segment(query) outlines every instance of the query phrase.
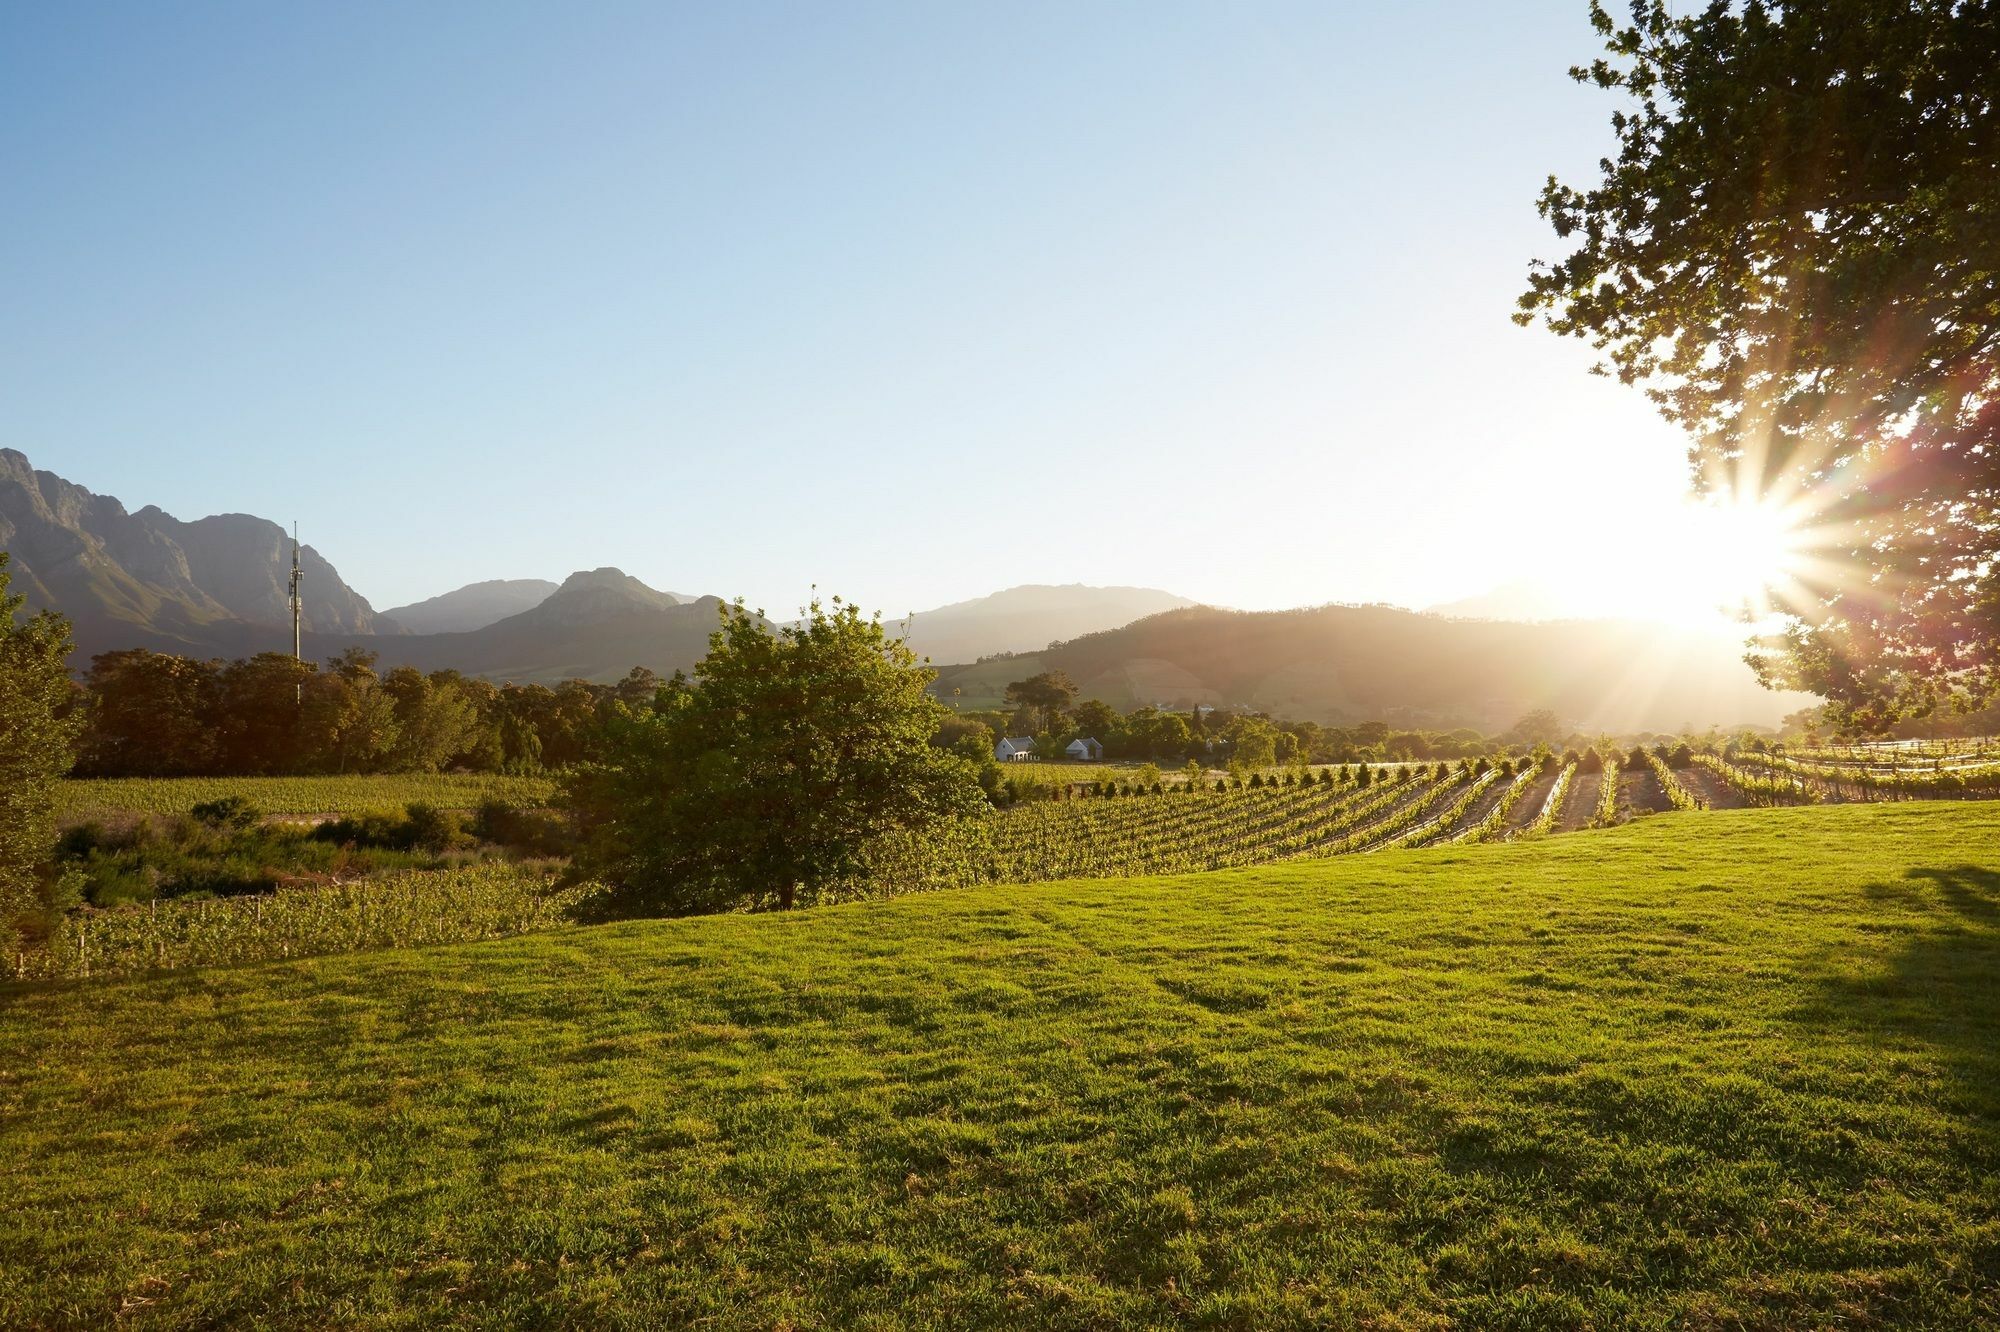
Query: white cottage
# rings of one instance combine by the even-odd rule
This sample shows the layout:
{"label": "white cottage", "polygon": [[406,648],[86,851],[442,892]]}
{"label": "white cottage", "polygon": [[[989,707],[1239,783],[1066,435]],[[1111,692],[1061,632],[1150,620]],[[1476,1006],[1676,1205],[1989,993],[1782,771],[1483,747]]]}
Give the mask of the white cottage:
{"label": "white cottage", "polygon": [[1083,737],[1072,741],[1065,749],[1066,755],[1073,759],[1092,762],[1101,761],[1104,755],[1103,745],[1094,738]]}
{"label": "white cottage", "polygon": [[1006,737],[1001,739],[995,747],[994,756],[997,761],[1005,762],[1014,761],[1027,761],[1033,757],[1034,737]]}

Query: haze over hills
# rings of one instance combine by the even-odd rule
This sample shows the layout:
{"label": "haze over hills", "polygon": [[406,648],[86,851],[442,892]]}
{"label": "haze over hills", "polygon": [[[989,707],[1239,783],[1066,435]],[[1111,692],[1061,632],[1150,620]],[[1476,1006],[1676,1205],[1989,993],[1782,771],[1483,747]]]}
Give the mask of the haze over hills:
{"label": "haze over hills", "polygon": [[471,584],[422,601],[379,612],[380,619],[394,622],[412,633],[468,632],[537,606],[557,590],[558,584],[541,579],[517,579],[513,580],[490,580]]}
{"label": "haze over hills", "polygon": [[1069,585],[1022,585],[979,598],[949,604],[893,622],[891,630],[905,630],[912,649],[936,662],[963,662],[998,653],[1033,652],[1054,642],[1125,625],[1162,611],[1195,605],[1190,599],[1155,589]]}
{"label": "haze over hills", "polygon": [[1171,611],[1031,654],[944,669],[933,688],[939,696],[966,708],[1000,706],[1005,683],[1045,670],[1062,670],[1089,696],[1124,709],[1148,703],[1183,709],[1197,704],[1265,710],[1284,717],[1333,723],[1380,719],[1414,725],[1502,728],[1532,709],[1547,708],[1581,729],[1669,731],[1711,725],[1774,724],[1786,714],[1818,701],[1809,695],[1766,692],[1741,659],[1742,648],[1726,635],[1628,621],[1574,621],[1540,624],[1448,619],[1391,606],[1331,606],[1280,612],[1242,612],[1199,607]]}
{"label": "haze over hills", "polygon": [[[915,650],[942,665],[937,693],[964,706],[997,706],[1006,684],[1042,669],[1063,669],[1091,695],[1120,706],[1210,703],[1332,722],[1371,719],[1497,727],[1542,706],[1585,728],[1674,730],[1686,724],[1772,723],[1811,699],[1760,690],[1731,636],[1614,620],[1524,624],[1492,619],[1455,619],[1372,605],[1258,613],[1218,610],[1154,588],[1027,585],[922,612],[905,621]],[[128,646],[223,658],[289,649],[288,535],[273,521],[230,514],[184,522],[151,507],[128,514],[120,502],[31,467],[20,453],[0,450],[0,548],[12,552],[16,588],[72,617],[80,667],[96,653]],[[310,546],[303,553],[307,657],[322,661],[354,646],[378,653],[383,668],[404,665],[524,682],[619,679],[637,665],[665,674],[694,666],[717,624],[718,599],[662,592],[612,567],[576,572],[559,585],[533,579],[484,582],[379,614]],[[1528,610],[1500,592],[1437,609],[1453,616]]]}
{"label": "haze over hills", "polygon": [[1451,618],[1536,622],[1579,618],[1565,610],[1552,590],[1545,584],[1530,579],[1508,583],[1479,594],[1426,608],[1426,613]]}

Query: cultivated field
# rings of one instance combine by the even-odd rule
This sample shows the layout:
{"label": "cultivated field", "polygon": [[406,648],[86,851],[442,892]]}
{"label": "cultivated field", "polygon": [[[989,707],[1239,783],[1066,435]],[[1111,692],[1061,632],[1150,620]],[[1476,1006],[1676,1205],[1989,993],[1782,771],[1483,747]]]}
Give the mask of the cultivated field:
{"label": "cultivated field", "polygon": [[242,797],[266,814],[307,816],[397,813],[414,801],[445,809],[471,809],[490,798],[521,804],[539,804],[552,794],[556,784],[548,778],[478,774],[411,774],[263,777],[72,779],[58,785],[58,814],[63,823],[128,814],[186,814],[197,805],[233,795]]}
{"label": "cultivated field", "polygon": [[1187,788],[1171,776],[1158,793],[1107,776],[1115,790],[1090,792],[1065,800],[1020,803],[994,815],[994,855],[987,878],[1004,883],[1079,876],[1179,873],[1410,847],[1515,840],[1617,824],[1666,809],[1691,811],[1948,797],[1979,798],[2000,795],[2000,756],[1988,742],[1961,742],[1948,757],[1941,747],[1877,746],[1773,756],[1752,752],[1694,755],[1690,764],[1676,769],[1657,753],[1616,755],[1598,772],[1555,761],[1510,772],[1474,771],[1463,765],[1409,764],[1374,767],[1388,778],[1367,785],[1292,774],[1258,778],[1260,785]]}
{"label": "cultivated field", "polygon": [[[1506,772],[1436,764],[1374,765],[1369,785],[1333,772],[1258,774],[1256,786],[1185,786],[1171,774],[1157,791],[1137,784],[1136,766],[1019,765],[1041,777],[1042,796],[1001,809],[945,846],[918,846],[887,857],[874,876],[848,886],[848,896],[887,897],[929,890],[1074,878],[1181,874],[1421,847],[1516,841],[1620,824],[1656,812],[2000,795],[1992,743],[1958,741],[1955,746],[1882,746],[1781,756],[1700,754],[1677,770],[1656,754],[1619,756],[1598,773],[1558,762]],[[561,887],[546,857],[529,864],[327,878],[297,873],[277,894],[208,901],[201,894],[65,915],[46,945],[0,955],[0,977],[35,979],[105,977],[227,962],[254,962],[413,944],[481,939],[564,924],[595,887]],[[67,783],[66,822],[184,811],[224,795],[241,795],[278,818],[394,812],[413,799],[461,809],[488,798],[533,804],[554,793],[549,779],[421,776],[145,780]]]}
{"label": "cultivated field", "polygon": [[2000,1323],[2000,805],[1932,802],[1667,815],[1581,836],[1297,862],[1226,874],[979,888],[799,913],[624,924],[465,945],[8,991],[0,1019],[0,1325],[186,1327],[271,1321],[332,1326],[1088,1327],[1973,1328]]}
{"label": "cultivated field", "polygon": [[222,966],[332,954],[482,940],[569,926],[577,908],[597,890],[597,885],[564,886],[545,868],[505,863],[487,863],[456,868],[399,871],[350,881],[282,887],[269,894],[171,900],[70,914],[47,943],[0,959],[0,978],[101,980],[178,969]]}

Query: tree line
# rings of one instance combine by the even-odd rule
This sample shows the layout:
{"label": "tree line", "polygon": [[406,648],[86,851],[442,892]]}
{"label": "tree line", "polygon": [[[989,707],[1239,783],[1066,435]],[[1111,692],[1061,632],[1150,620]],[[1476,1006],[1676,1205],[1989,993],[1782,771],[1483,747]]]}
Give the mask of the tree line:
{"label": "tree line", "polygon": [[266,775],[464,771],[519,772],[568,767],[594,758],[612,717],[650,708],[660,683],[652,671],[638,667],[616,684],[498,685],[449,670],[423,673],[407,666],[380,672],[376,653],[352,648],[322,666],[273,652],[225,663],[136,649],[99,654],[67,703],[80,728],[74,772],[84,776]]}
{"label": "tree line", "polygon": [[1380,720],[1342,726],[1279,717],[1264,711],[1192,706],[1186,712],[1146,705],[1122,713],[1103,700],[1079,697],[1080,689],[1063,671],[1044,672],[1007,686],[1004,697],[1014,710],[956,712],[945,720],[936,742],[975,760],[990,756],[1000,735],[1033,737],[1038,758],[1062,759],[1070,742],[1086,737],[1098,740],[1109,759],[1175,764],[1192,761],[1257,768],[1298,764],[1311,765],[1477,759],[1545,746],[1583,748],[1599,739],[1576,731],[1549,710],[1530,711],[1506,731],[1490,735],[1468,727],[1439,729],[1398,728]]}

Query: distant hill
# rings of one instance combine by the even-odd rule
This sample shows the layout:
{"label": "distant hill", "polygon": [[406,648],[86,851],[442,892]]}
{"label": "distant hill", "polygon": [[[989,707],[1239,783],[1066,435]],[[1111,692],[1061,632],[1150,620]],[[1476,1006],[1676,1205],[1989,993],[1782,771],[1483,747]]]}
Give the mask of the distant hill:
{"label": "distant hill", "polygon": [[1523,580],[1505,584],[1478,595],[1429,607],[1427,613],[1450,618],[1500,620],[1522,622],[1549,621],[1575,617],[1567,615],[1551,588],[1536,581]]}
{"label": "distant hill", "polygon": [[1329,724],[1377,719],[1415,726],[1502,729],[1529,711],[1545,707],[1582,729],[1674,731],[1686,726],[1774,724],[1787,713],[1817,701],[1810,696],[1763,691],[1730,638],[1636,622],[1586,621],[1534,624],[1449,619],[1383,606],[1330,606],[1282,612],[1235,612],[1200,606],[1161,613],[1120,629],[1085,636],[1041,652],[942,669],[933,692],[964,707],[998,707],[1005,684],[1042,670],[1062,669],[1090,696],[1123,708],[1147,704],[1185,708],[1197,703],[1260,710]]}
{"label": "distant hill", "polygon": [[685,599],[675,594],[658,591],[615,568],[606,567],[574,573],[554,593],[535,606],[512,619],[548,631],[600,622],[605,619],[640,611],[669,609],[684,604]]}
{"label": "distant hill", "polygon": [[324,660],[353,645],[379,653],[382,669],[406,664],[426,671],[449,668],[502,681],[551,683],[573,678],[607,681],[621,678],[637,665],[665,674],[690,668],[705,654],[708,636],[718,627],[720,600],[711,596],[690,600],[655,590],[615,568],[573,573],[561,586],[533,607],[470,631],[390,636],[309,636],[307,655]]}
{"label": "distant hill", "polygon": [[1152,588],[1106,587],[1071,585],[1025,585],[918,613],[908,619],[908,636],[912,649],[936,662],[970,661],[987,655],[1039,650],[1054,642],[1119,627],[1158,612],[1195,605],[1192,600]]}
{"label": "distant hill", "polygon": [[[208,651],[221,644],[262,640],[270,648],[289,641],[290,534],[273,521],[242,514],[224,514],[184,522],[151,505],[129,514],[118,499],[96,494],[49,471],[36,471],[21,452],[0,449],[0,548],[10,552],[15,591],[27,593],[31,608],[56,607],[72,619],[82,656],[115,647],[150,646],[169,651]],[[306,545],[302,553],[304,623],[311,630],[344,634],[396,633],[315,549]]]}
{"label": "distant hill", "polygon": [[[0,449],[0,548],[9,551],[14,589],[27,594],[31,608],[57,608],[75,625],[77,669],[99,652],[136,647],[189,655],[231,658],[290,649],[290,537],[276,522],[233,513],[184,522],[151,506],[129,514],[120,502],[33,467],[20,452]],[[698,661],[717,622],[718,601],[657,591],[613,568],[579,572],[559,586],[537,580],[480,584],[389,614],[376,613],[310,545],[302,548],[304,651],[321,661],[355,645],[378,653],[384,668],[402,664],[522,681],[622,678],[635,664],[670,673]]]}
{"label": "distant hill", "polygon": [[539,578],[477,582],[425,600],[379,612],[379,617],[414,633],[463,632],[477,629],[537,606],[557,590],[558,584]]}

